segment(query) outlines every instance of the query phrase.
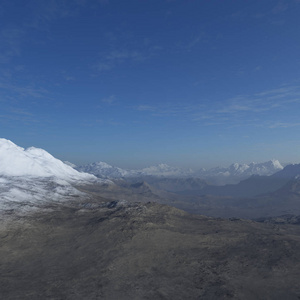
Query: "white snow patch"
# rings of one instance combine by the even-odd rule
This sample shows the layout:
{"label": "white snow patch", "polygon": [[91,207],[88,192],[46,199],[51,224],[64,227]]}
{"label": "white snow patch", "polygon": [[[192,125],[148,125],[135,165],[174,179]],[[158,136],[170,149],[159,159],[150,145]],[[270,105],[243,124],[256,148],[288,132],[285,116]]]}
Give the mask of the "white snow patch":
{"label": "white snow patch", "polygon": [[49,153],[42,149],[32,147],[25,149],[16,145],[11,141],[1,138],[0,141],[0,175],[5,176],[23,176],[46,177],[54,177],[73,182],[75,181],[97,180],[93,175],[79,172],[55,158]]}

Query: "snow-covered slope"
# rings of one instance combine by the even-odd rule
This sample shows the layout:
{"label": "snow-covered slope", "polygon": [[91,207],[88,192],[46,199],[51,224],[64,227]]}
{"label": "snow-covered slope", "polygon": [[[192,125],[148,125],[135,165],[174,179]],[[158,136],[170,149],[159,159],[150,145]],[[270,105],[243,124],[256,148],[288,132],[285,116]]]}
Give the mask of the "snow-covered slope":
{"label": "snow-covered slope", "polygon": [[10,141],[2,138],[0,142],[0,218],[4,220],[6,217],[29,212],[45,207],[45,203],[52,203],[56,201],[63,201],[73,199],[76,197],[86,197],[86,195],[75,188],[72,184],[102,182],[91,174],[81,173],[57,159],[44,150],[32,147],[27,149],[21,148]]}
{"label": "snow-covered slope", "polygon": [[65,164],[73,168],[74,168],[78,167],[74,164],[68,161],[64,161],[64,165]]}
{"label": "snow-covered slope", "polygon": [[244,172],[244,174],[248,176],[255,175],[268,176],[273,174],[283,169],[283,167],[278,160],[272,160],[262,163],[253,163],[249,164],[247,169]]}
{"label": "snow-covered slope", "polygon": [[16,214],[21,214],[33,211],[37,209],[43,208],[46,203],[50,204],[51,203],[75,199],[73,197],[86,197],[86,195],[78,190],[69,183],[60,179],[52,177],[42,177],[0,176],[0,218],[13,212]]}
{"label": "snow-covered slope", "polygon": [[69,181],[94,180],[95,178],[93,175],[85,173],[81,173],[57,159],[44,150],[42,149],[32,147],[25,149],[16,145],[11,141],[1,138],[0,141],[0,176],[12,176],[49,177],[53,177]]}

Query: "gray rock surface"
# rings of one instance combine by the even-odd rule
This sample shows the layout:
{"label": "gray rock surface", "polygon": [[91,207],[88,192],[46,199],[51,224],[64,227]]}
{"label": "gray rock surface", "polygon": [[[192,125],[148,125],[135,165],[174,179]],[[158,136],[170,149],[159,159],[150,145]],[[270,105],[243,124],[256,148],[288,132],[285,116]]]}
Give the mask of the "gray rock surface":
{"label": "gray rock surface", "polygon": [[300,226],[264,224],[234,218],[230,220],[191,215],[175,208],[153,203],[132,203],[113,201],[99,197],[87,202],[74,201],[63,204],[49,204],[44,211],[36,212],[24,217],[18,217],[0,229],[0,291],[1,299],[73,299],[206,299],[299,299],[300,294],[299,278],[300,274]]}

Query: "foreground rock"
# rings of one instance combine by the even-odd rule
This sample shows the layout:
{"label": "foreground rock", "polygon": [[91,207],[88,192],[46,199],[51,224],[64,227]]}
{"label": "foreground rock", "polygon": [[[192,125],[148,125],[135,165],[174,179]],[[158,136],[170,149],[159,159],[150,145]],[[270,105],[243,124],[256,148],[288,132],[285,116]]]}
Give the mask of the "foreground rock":
{"label": "foreground rock", "polygon": [[299,278],[300,274],[300,226],[264,224],[236,219],[228,220],[191,215],[171,207],[152,203],[145,204],[108,201],[99,197],[93,201],[51,204],[42,212],[33,213],[25,217],[19,217],[0,229],[0,291],[1,299],[155,299],[299,299],[300,294]]}

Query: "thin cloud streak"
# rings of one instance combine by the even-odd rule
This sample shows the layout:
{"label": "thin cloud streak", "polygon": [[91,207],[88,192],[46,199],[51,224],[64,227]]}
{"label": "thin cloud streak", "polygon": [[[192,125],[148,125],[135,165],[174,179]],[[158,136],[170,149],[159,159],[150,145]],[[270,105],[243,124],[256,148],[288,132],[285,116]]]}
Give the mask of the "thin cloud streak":
{"label": "thin cloud streak", "polygon": [[291,123],[277,122],[279,123],[275,123],[269,126],[269,128],[273,129],[280,128],[287,128],[296,127],[300,126],[300,123]]}
{"label": "thin cloud streak", "polygon": [[101,102],[109,105],[116,104],[116,99],[115,95],[112,95],[106,98],[101,99]]}
{"label": "thin cloud streak", "polygon": [[45,97],[48,92],[46,89],[42,88],[38,88],[30,87],[31,86],[24,87],[8,83],[0,83],[0,88],[6,90],[7,90],[14,94],[17,94],[22,97],[28,97],[41,98]]}
{"label": "thin cloud streak", "polygon": [[112,51],[102,57],[99,63],[96,64],[95,67],[98,71],[102,72],[103,71],[108,71],[115,68],[117,66],[129,61],[141,61],[146,60],[148,56],[143,54],[140,52],[136,50],[121,50],[123,51],[116,50],[112,50]]}
{"label": "thin cloud streak", "polygon": [[[160,46],[152,43],[145,38],[142,40],[138,40],[133,37],[128,38],[128,36],[124,35],[119,35],[115,33],[110,32],[106,34],[107,41],[106,44],[110,50],[104,52],[100,52],[98,62],[96,62],[92,68],[100,72],[109,71],[127,63],[140,63],[145,61],[160,53],[164,49]],[[128,33],[129,37],[132,33]]]}
{"label": "thin cloud streak", "polygon": [[272,114],[280,110],[284,111],[293,110],[300,102],[300,86],[292,85],[294,86],[287,86],[254,94],[253,96],[239,96],[219,102],[213,102],[209,103],[204,101],[200,104],[193,104],[175,103],[163,104],[155,106],[144,104],[139,105],[135,109],[142,112],[149,113],[154,117],[180,117],[205,126],[225,125],[230,127],[235,126],[251,126],[253,127],[262,126],[266,128],[285,128],[298,126],[298,123],[288,123],[285,119],[271,125],[267,123],[267,119],[271,118]]}
{"label": "thin cloud streak", "polygon": [[1,30],[0,35],[0,63],[2,64],[6,64],[10,62],[12,58],[16,56],[20,56],[21,50],[21,45],[23,37],[25,33],[24,29],[20,28],[16,26],[12,26],[12,27],[5,28]]}
{"label": "thin cloud streak", "polygon": [[189,117],[195,110],[198,110],[204,107],[202,104],[194,104],[172,103],[165,103],[165,104],[153,106],[154,105],[140,105],[136,107],[135,106],[135,110],[147,112],[151,112],[152,117],[153,116],[160,117],[169,117],[174,116],[172,117],[181,116],[185,116]]}
{"label": "thin cloud streak", "polygon": [[147,105],[140,105],[135,108],[139,111],[150,111],[152,112],[157,110],[157,108],[153,106]]}

